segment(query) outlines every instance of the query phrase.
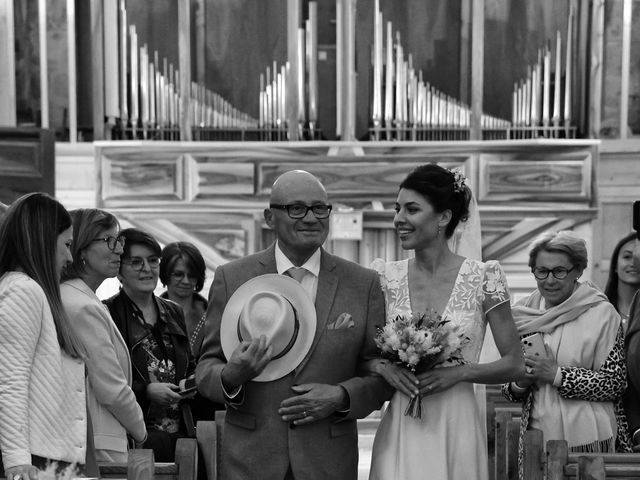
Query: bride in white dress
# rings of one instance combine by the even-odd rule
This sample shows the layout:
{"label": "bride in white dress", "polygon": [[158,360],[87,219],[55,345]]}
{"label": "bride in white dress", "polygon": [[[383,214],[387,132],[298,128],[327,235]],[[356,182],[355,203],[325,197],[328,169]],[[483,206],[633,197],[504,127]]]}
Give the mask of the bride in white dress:
{"label": "bride in white dress", "polygon": [[[370,480],[411,479],[448,480],[486,480],[488,476],[486,439],[484,423],[474,392],[473,383],[499,384],[524,375],[524,363],[519,339],[511,313],[506,278],[497,261],[482,262],[463,257],[452,252],[447,243],[459,222],[467,220],[471,193],[461,175],[434,164],[428,164],[417,168],[401,183],[396,205],[394,224],[404,249],[416,252],[414,258],[395,262],[374,261],[373,266],[379,273],[386,300],[387,318],[434,310],[460,328],[469,341],[463,348],[463,365],[437,367],[429,371],[415,374],[386,360],[373,360],[370,369],[384,377],[396,390],[381,421],[373,444]],[[490,363],[478,364],[488,322],[501,358]],[[416,418],[403,414],[413,395],[422,396],[422,417]]]}

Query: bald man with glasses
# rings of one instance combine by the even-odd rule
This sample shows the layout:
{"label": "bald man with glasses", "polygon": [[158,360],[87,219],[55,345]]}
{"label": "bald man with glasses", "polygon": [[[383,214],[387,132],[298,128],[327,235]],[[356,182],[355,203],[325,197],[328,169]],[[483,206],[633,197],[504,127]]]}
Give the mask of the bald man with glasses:
{"label": "bald man with glasses", "polygon": [[[211,287],[205,338],[196,371],[199,392],[214,401],[227,403],[222,452],[222,478],[275,480],[294,479],[356,479],[358,472],[358,443],[356,419],[364,417],[379,407],[392,393],[380,377],[358,376],[359,366],[377,353],[374,341],[376,327],[385,324],[385,305],[377,274],[373,271],[330,254],[321,247],[328,236],[331,208],[325,188],[316,177],[305,171],[296,170],[283,173],[272,186],[269,208],[264,210],[264,220],[275,233],[276,242],[263,251],[218,267]],[[269,273],[288,274],[298,280],[314,302],[317,315],[317,323],[311,349],[295,369],[281,378],[267,382],[253,381],[271,360],[271,349],[260,338],[241,343],[227,359],[223,353],[220,334],[221,318],[228,300],[239,287],[252,278]]]}

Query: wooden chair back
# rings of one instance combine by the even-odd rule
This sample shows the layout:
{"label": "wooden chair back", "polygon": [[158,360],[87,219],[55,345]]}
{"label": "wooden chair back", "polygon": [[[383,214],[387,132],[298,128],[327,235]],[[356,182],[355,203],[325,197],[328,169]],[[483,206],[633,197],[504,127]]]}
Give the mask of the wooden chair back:
{"label": "wooden chair back", "polygon": [[204,463],[207,476],[207,480],[218,480],[220,473],[220,466],[222,438],[222,433],[224,424],[225,410],[216,412],[215,417],[215,421],[199,421],[196,430],[197,439],[200,451],[203,456]]}
{"label": "wooden chair back", "polygon": [[524,468],[524,480],[531,480],[587,480],[599,480],[610,479],[623,480],[640,479],[640,453],[597,453],[569,452],[567,442],[563,440],[551,440],[546,442],[546,451],[543,447],[542,431],[537,430],[530,430],[525,433]]}
{"label": "wooden chair back", "polygon": [[520,425],[521,409],[521,405],[512,403],[505,406],[497,406],[494,408],[493,431],[492,435],[494,444],[491,464],[493,468],[493,480],[517,480],[518,471],[517,464],[518,442],[518,437]]}
{"label": "wooden chair back", "polygon": [[188,438],[179,438],[176,444],[175,457],[175,463],[158,463],[154,461],[153,451],[148,449],[130,449],[128,463],[99,463],[100,478],[116,478],[121,479],[125,477],[129,480],[197,480],[198,449],[196,439]]}

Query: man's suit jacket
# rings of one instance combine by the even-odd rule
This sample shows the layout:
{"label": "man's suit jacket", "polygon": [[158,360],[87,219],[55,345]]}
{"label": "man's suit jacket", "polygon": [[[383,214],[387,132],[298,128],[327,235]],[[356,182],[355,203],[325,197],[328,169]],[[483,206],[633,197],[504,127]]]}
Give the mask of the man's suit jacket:
{"label": "man's suit jacket", "polygon": [[[379,377],[358,375],[358,368],[363,360],[378,355],[374,340],[377,326],[382,326],[385,320],[385,304],[378,277],[374,271],[322,251],[316,300],[317,326],[311,350],[298,367],[287,376],[271,382],[247,382],[240,405],[228,405],[224,430],[222,458],[222,479],[284,479],[289,465],[296,479],[356,479],[358,462],[357,433],[356,419],[364,417],[377,408],[390,396],[390,387]],[[219,267],[216,271],[210,297],[205,338],[196,371],[196,378],[200,393],[215,401],[225,402],[220,375],[226,361],[220,345],[220,322],[226,303],[237,288],[251,278],[268,273],[276,273],[275,249],[274,244],[266,250]],[[283,421],[277,411],[282,400],[295,395],[291,386],[306,383],[338,384],[345,388],[350,398],[350,410],[346,416],[334,415],[308,425],[292,427]],[[343,313],[351,315],[353,322],[344,322],[345,328],[335,329],[330,327]]]}

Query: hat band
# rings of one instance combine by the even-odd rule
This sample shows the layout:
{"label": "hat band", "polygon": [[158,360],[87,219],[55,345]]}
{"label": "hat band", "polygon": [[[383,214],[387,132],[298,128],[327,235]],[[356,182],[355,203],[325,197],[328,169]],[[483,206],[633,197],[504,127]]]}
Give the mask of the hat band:
{"label": "hat band", "polygon": [[[288,352],[289,352],[295,343],[299,332],[300,326],[297,311],[293,304],[289,300],[288,298],[284,297],[286,301],[290,304],[294,314],[294,329],[293,333],[289,342],[282,351],[278,354],[272,357],[271,360],[275,360],[284,356]],[[240,342],[244,341],[240,330],[240,321],[237,324],[237,335]]]}

